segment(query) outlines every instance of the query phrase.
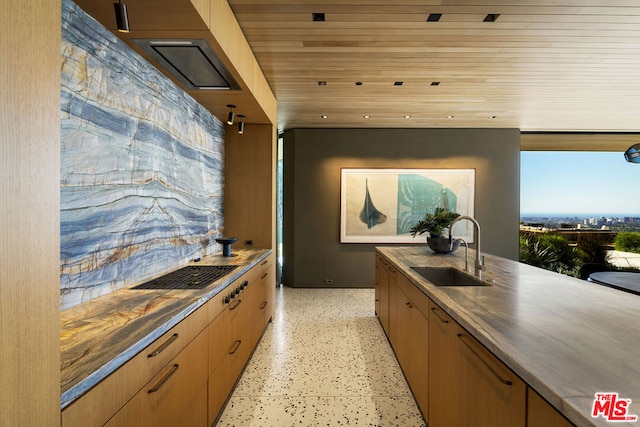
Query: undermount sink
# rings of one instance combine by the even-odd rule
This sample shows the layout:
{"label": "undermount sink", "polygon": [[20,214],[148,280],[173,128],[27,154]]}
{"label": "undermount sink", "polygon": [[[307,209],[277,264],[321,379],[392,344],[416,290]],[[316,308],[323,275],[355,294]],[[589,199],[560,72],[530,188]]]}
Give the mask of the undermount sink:
{"label": "undermount sink", "polygon": [[410,267],[427,280],[436,286],[488,286],[488,284],[466,273],[451,267]]}

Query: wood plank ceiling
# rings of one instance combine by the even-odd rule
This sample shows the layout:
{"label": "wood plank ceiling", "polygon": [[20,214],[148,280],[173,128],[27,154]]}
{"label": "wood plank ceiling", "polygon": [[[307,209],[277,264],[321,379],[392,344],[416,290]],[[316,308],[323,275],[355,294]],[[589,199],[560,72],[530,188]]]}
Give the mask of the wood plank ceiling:
{"label": "wood plank ceiling", "polygon": [[[278,130],[308,127],[514,127],[526,132],[636,133],[640,128],[640,0],[398,0],[228,0],[278,101]],[[313,15],[323,13],[325,21],[314,21]]]}

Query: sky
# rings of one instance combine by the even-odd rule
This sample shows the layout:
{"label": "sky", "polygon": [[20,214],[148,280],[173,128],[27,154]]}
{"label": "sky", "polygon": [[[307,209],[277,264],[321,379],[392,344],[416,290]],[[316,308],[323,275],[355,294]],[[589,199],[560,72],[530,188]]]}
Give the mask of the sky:
{"label": "sky", "polygon": [[640,197],[633,192],[640,190],[640,164],[627,163],[622,152],[526,152],[521,152],[521,183],[520,206],[521,216],[540,214],[561,215],[620,216],[640,216]]}

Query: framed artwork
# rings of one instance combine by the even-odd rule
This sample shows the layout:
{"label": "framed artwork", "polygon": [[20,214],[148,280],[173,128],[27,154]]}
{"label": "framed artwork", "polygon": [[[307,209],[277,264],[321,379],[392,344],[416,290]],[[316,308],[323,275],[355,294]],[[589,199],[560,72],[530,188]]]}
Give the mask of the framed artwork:
{"label": "framed artwork", "polygon": [[[412,237],[409,231],[413,225],[428,213],[433,213],[438,206],[465,215],[474,216],[475,169],[341,169],[341,216],[340,243],[426,243],[426,234]],[[469,243],[473,243],[473,228],[470,221],[461,221],[453,226],[453,236],[463,238]]]}

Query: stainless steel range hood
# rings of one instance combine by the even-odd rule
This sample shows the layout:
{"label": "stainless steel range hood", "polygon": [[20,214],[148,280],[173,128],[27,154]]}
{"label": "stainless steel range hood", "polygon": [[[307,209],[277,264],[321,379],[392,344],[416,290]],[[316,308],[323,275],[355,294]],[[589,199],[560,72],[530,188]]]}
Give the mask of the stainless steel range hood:
{"label": "stainless steel range hood", "polygon": [[205,40],[199,39],[132,39],[138,46],[168,72],[189,89],[194,90],[235,90],[240,89],[237,83]]}

